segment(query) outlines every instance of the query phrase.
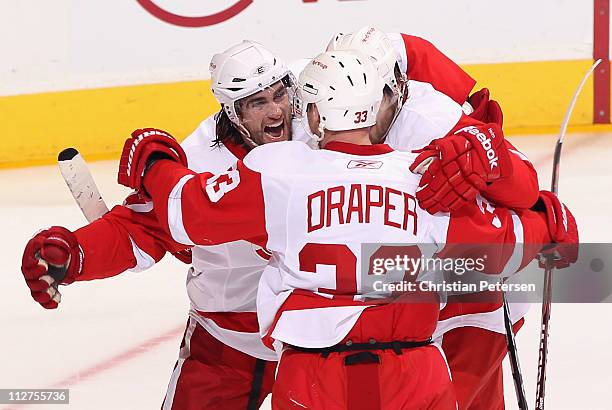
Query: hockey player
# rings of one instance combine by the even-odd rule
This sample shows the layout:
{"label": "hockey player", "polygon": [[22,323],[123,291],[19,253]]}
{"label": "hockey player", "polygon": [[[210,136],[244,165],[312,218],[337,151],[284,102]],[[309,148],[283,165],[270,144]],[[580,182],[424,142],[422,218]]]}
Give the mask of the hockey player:
{"label": "hockey player", "polygon": [[[522,267],[535,256],[534,247],[522,245],[553,242],[569,244],[577,242],[576,222],[568,209],[549,193],[541,193],[536,212],[527,210],[518,215],[505,209],[486,206],[491,212],[482,212],[475,200],[461,217],[443,214],[432,215],[417,206],[415,198],[419,177],[405,172],[416,156],[410,153],[395,151],[385,145],[371,145],[367,128],[373,125],[382,95],[382,82],[370,61],[362,54],[350,50],[323,53],[314,59],[300,75],[299,90],[311,132],[319,139],[322,150],[312,150],[298,141],[259,146],[225,174],[196,173],[188,169],[181,147],[169,134],[159,130],[137,130],[125,143],[119,170],[119,182],[152,196],[163,230],[184,245],[215,244],[242,239],[271,250],[272,258],[260,281],[257,303],[260,327],[266,343],[282,352],[273,393],[273,408],[344,409],[348,408],[387,409],[456,408],[443,356],[430,342],[436,325],[439,303],[435,295],[424,295],[420,304],[381,303],[365,300],[359,277],[360,245],[374,237],[383,242],[432,243],[441,245],[477,237],[482,242],[507,244],[524,239],[515,245],[522,248]],[[574,246],[557,248],[565,262],[574,260]],[[508,256],[486,262],[494,272],[507,262]],[[427,252],[416,246],[413,252]],[[520,229],[524,238],[514,236]],[[336,269],[322,269],[323,264]]]}
{"label": "hockey player", "polygon": [[[499,205],[519,209],[528,208],[535,203],[538,193],[537,175],[532,165],[523,154],[502,137],[503,114],[497,102],[488,98],[488,90],[484,89],[468,98],[469,92],[476,82],[457,65],[445,56],[430,43],[419,37],[396,33],[387,34],[372,26],[366,26],[350,34],[336,34],[328,45],[327,50],[356,49],[372,57],[386,84],[385,95],[377,123],[371,132],[372,142],[384,141],[395,149],[404,150],[414,150],[427,148],[414,165],[413,169],[440,157],[425,174],[417,197],[422,207],[432,213],[458,210],[468,200],[473,200],[478,193]],[[484,128],[491,128],[498,137],[484,145],[462,128],[477,124],[474,119],[484,123]],[[487,155],[491,149],[496,151],[497,162],[492,164]],[[463,104],[464,110],[471,114],[468,118],[457,104]],[[440,163],[445,164],[444,170],[438,168]],[[477,108],[469,104],[471,100]],[[454,137],[440,139],[448,135]]]}
{"label": "hockey player", "polygon": [[[221,246],[196,246],[193,250],[193,266],[188,273],[187,288],[192,307],[179,358],[170,381],[164,408],[188,408],[192,405],[198,408],[205,403],[207,408],[240,409],[257,406],[271,389],[275,354],[265,347],[259,339],[255,305],[256,284],[269,256],[266,250],[241,241]],[[293,135],[301,135],[302,126],[287,127],[289,111],[285,88],[289,77],[285,76],[279,81],[281,61],[259,45],[246,43],[231,48],[213,59],[211,66],[213,92],[223,107],[220,113],[204,121],[196,131],[183,142],[190,168],[195,171],[209,170],[217,173],[224,171],[255,145],[284,140]],[[143,270],[160,260],[166,251],[177,251],[176,245],[164,240],[152,211],[152,204],[137,195],[131,195],[123,206],[116,207],[99,221],[71,233],[58,227],[38,233],[25,250],[23,269],[35,299],[48,308],[56,307],[60,295],[55,296],[55,287],[38,283],[34,278],[40,277],[40,269],[32,264],[42,245],[58,237],[69,243],[77,243],[82,251],[79,265],[74,258],[64,283],[109,277],[128,269]],[[437,51],[431,57],[419,56],[428,64],[443,61],[438,65],[454,69]],[[236,275],[241,277],[240,286],[226,286]],[[439,138],[447,132],[440,126],[438,134],[432,134]],[[260,67],[276,68],[259,74]],[[413,71],[418,69],[417,63],[409,65]],[[106,238],[100,249],[100,237]],[[280,98],[283,104],[273,103]],[[222,381],[218,374],[225,374]]]}
{"label": "hockey player", "polygon": [[[257,283],[270,255],[265,249],[244,241],[237,241],[219,246],[197,246],[192,249],[193,260],[187,276],[187,291],[191,304],[187,326],[163,405],[163,409],[207,409],[240,410],[257,408],[271,391],[276,363],[276,354],[261,343],[255,308]],[[213,93],[222,106],[222,110],[202,123],[182,144],[189,166],[195,171],[211,170],[217,173],[225,171],[253,147],[265,143],[286,140],[292,138],[291,109],[288,93],[293,76],[283,62],[258,43],[244,41],[213,57],[210,66]],[[42,268],[35,263],[36,255],[52,264],[55,260],[48,247],[42,245],[57,242],[77,244],[80,254],[71,259],[63,284],[109,277],[127,270],[142,271],[160,260],[167,251],[178,251],[184,248],[164,239],[153,211],[153,204],[136,193],[128,197],[123,206],[117,206],[100,219],[72,233],[59,226],[40,232],[28,245],[24,253],[23,271],[27,278],[37,277]],[[42,289],[39,282],[28,280],[34,299],[47,308],[54,308],[61,301],[55,285]]]}
{"label": "hockey player", "polygon": [[[387,35],[374,27],[366,26],[351,34],[337,34],[328,45],[328,49],[358,49],[372,56],[386,83],[385,98],[378,123],[371,132],[372,141],[385,140],[393,148],[403,150],[424,149],[410,169],[416,170],[431,162],[421,181],[417,196],[420,206],[433,213],[440,211],[461,211],[465,204],[479,194],[500,205],[515,209],[528,208],[534,204],[538,194],[537,174],[528,159],[507,141],[502,145],[502,113],[498,103],[488,99],[488,90],[484,89],[469,98],[475,108],[465,101],[475,82],[449,60],[439,57],[439,51],[428,42],[415,36],[393,33]],[[484,303],[460,304],[460,298],[453,298],[443,311],[436,335],[443,338],[442,345],[449,361],[460,409],[504,409],[502,358],[507,354],[500,293],[496,302]],[[448,81],[436,83],[436,87],[466,107],[471,117],[490,122],[482,130],[483,142],[477,139],[478,131],[471,127],[470,121],[448,97],[430,90],[432,85],[413,80],[441,77],[448,71]],[[522,318],[529,305],[512,303],[511,310],[516,331],[522,324]],[[435,65],[427,64],[419,65],[406,75],[414,55],[436,56]],[[500,155],[493,155],[498,173],[490,173],[488,153],[495,148]],[[497,136],[497,141],[487,146],[485,141],[496,141],[485,137],[491,131]],[[432,140],[448,134],[452,136],[439,140]],[[510,171],[514,178],[504,178]]]}

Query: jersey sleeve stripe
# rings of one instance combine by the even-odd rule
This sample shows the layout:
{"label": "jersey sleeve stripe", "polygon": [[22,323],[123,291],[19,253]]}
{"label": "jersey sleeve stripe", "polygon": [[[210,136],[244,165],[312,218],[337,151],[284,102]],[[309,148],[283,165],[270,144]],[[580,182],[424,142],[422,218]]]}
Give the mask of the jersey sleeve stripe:
{"label": "jersey sleeve stripe", "polygon": [[510,258],[506,264],[502,273],[503,277],[511,276],[515,273],[520,269],[523,258],[524,235],[522,222],[517,214],[513,211],[509,211],[513,225],[513,229],[515,238],[514,245],[514,250]]}
{"label": "jersey sleeve stripe", "polygon": [[132,246],[133,254],[136,260],[136,265],[128,270],[135,272],[140,272],[145,270],[149,268],[155,264],[154,258],[152,257],[143,250],[139,248],[131,237],[129,237]]}
{"label": "jersey sleeve stripe", "polygon": [[518,156],[521,160],[528,161],[530,161],[529,160],[526,155],[517,150],[511,149],[510,149],[508,151]]}
{"label": "jersey sleeve stripe", "polygon": [[193,245],[194,244],[187,234],[183,221],[183,217],[181,197],[182,191],[185,184],[195,176],[191,174],[183,176],[173,188],[168,199],[168,224],[171,235],[174,240],[182,244]]}
{"label": "jersey sleeve stripe", "polygon": [[129,209],[135,212],[140,213],[147,213],[153,210],[153,203],[151,202],[145,202],[147,203],[143,203],[125,204],[124,206]]}

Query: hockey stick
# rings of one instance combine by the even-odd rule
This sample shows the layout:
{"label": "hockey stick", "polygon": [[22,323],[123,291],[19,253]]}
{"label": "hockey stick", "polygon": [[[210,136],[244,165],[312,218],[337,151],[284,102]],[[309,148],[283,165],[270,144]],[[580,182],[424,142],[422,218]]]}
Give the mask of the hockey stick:
{"label": "hockey stick", "polygon": [[66,148],[58,154],[58,165],[61,173],[71,193],[89,223],[99,218],[109,211],[107,206],[101,195],[90,171],[86,163],[76,148]]}
{"label": "hockey stick", "polygon": [[502,292],[504,322],[506,334],[506,339],[512,375],[519,408],[521,410],[528,410],[528,406],[527,401],[522,374],[519,361],[517,348],[513,328],[513,324],[510,315],[508,303],[506,297],[505,292]]}
{"label": "hockey stick", "polygon": [[[58,154],[58,165],[61,173],[71,193],[89,224],[101,217],[109,211],[108,207],[101,195],[87,164],[76,148],[66,148]],[[175,257],[183,263],[191,263],[191,255],[190,250],[169,252]],[[57,274],[55,278],[57,283],[61,282],[63,275]]]}
{"label": "hockey stick", "polygon": [[[96,184],[84,160],[75,148],[66,148],[58,154],[58,165],[61,173],[71,193],[88,222],[92,222],[108,212],[108,208],[105,203],[100,194]],[[51,265],[48,268],[48,274],[54,279],[53,286],[59,296],[58,286],[64,278],[66,273],[67,267],[55,267]]]}
{"label": "hockey stick", "polygon": [[[544,284],[542,308],[541,330],[540,337],[538,365],[538,371],[536,391],[536,410],[544,410],[545,387],[548,346],[549,324],[551,308],[552,294],[552,275],[553,271],[552,262],[552,256],[548,256],[545,263]],[[554,194],[558,194],[558,186],[561,152],[564,136],[565,136],[570,118],[578,97],[584,85],[589,77],[601,61],[599,58],[585,74],[578,86],[567,110],[561,126],[560,131],[555,148],[551,182],[551,190]]]}

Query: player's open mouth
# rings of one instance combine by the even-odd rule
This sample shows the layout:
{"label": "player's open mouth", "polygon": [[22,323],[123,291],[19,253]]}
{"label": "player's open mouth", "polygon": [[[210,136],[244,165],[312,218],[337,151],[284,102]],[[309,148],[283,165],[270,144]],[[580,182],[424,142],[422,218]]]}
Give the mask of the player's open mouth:
{"label": "player's open mouth", "polygon": [[284,131],[284,121],[282,121],[277,125],[265,126],[264,128],[264,132],[274,139],[278,139],[282,137],[283,137]]}

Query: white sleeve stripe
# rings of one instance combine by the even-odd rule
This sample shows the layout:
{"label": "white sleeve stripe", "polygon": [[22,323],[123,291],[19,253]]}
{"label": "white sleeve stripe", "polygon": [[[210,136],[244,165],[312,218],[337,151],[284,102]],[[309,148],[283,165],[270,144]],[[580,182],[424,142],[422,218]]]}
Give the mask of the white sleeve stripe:
{"label": "white sleeve stripe", "polygon": [[155,264],[154,258],[149,255],[144,251],[138,247],[132,238],[130,237],[130,241],[132,245],[133,254],[136,260],[136,266],[128,270],[135,272],[140,272],[145,270],[149,268]]}
{"label": "white sleeve stripe", "polygon": [[522,160],[530,162],[529,161],[529,159],[524,154],[517,150],[509,149],[508,151],[516,155]]}
{"label": "white sleeve stripe", "polygon": [[145,202],[147,203],[139,204],[129,204],[123,205],[127,208],[135,212],[140,213],[147,213],[153,210],[153,203],[151,202]]}
{"label": "white sleeve stripe", "polygon": [[512,217],[513,227],[515,237],[515,241],[514,250],[511,256],[502,273],[502,276],[506,277],[511,276],[519,270],[523,257],[523,249],[524,235],[522,223],[518,215],[514,211],[509,211]]}
{"label": "white sleeve stripe", "polygon": [[190,174],[182,177],[172,190],[170,193],[168,200],[168,224],[171,235],[174,240],[182,244],[191,245],[196,245],[191,240],[187,234],[183,223],[181,198],[184,185],[195,176]]}

